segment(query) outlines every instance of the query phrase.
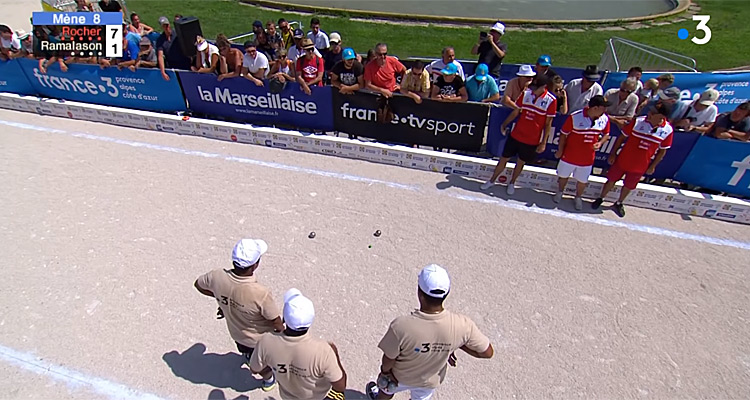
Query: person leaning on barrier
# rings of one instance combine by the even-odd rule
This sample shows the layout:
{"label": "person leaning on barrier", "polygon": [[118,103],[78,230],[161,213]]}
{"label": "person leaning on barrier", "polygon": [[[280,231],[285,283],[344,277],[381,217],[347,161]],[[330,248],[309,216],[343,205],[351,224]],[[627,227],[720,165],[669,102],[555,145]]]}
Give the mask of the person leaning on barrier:
{"label": "person leaning on barrier", "polygon": [[555,96],[557,100],[557,107],[556,112],[562,114],[568,114],[567,95],[564,89],[564,82],[562,76],[556,75],[549,79],[547,87],[549,92]]}
{"label": "person leaning on barrier", "polygon": [[732,112],[724,113],[717,117],[716,122],[712,124],[706,132],[705,135],[719,139],[732,139],[746,142],[750,140],[750,102],[745,102],[736,107]]}
{"label": "person leaning on barrier", "polygon": [[122,43],[123,48],[122,57],[110,59],[106,58],[100,59],[99,64],[101,68],[105,68],[115,65],[118,69],[127,68],[134,72],[136,69],[136,63],[137,63],[140,50],[139,44],[136,44],[129,40],[127,37],[123,36]]}
{"label": "person leaning on barrier", "polygon": [[637,85],[637,81],[631,78],[627,78],[621,82],[619,89],[615,88],[610,89],[603,95],[609,104],[610,103],[606,111],[612,121],[621,127],[627,124],[635,115],[639,99],[635,93]]}
{"label": "person leaning on barrier", "polygon": [[468,100],[468,96],[464,81],[457,75],[458,73],[457,67],[453,63],[449,63],[445,68],[441,70],[442,75],[436,79],[432,87],[431,94],[431,99],[443,102],[465,102]]}
{"label": "person leaning on barrier", "polygon": [[0,60],[4,61],[12,58],[16,53],[20,52],[22,46],[20,40],[16,34],[6,25],[0,25]]}
{"label": "person leaning on barrier", "polygon": [[190,68],[192,71],[200,73],[218,74],[220,57],[218,48],[213,44],[209,43],[206,39],[201,36],[197,36],[195,45],[198,53],[195,59],[196,65]]}
{"label": "person leaning on barrier", "polygon": [[489,70],[487,64],[480,64],[476,67],[475,74],[469,77],[466,82],[466,89],[468,96],[468,101],[479,102],[497,102],[500,98],[498,86],[495,80],[489,77]]}
{"label": "person leaning on barrier", "polygon": [[537,75],[530,65],[521,65],[516,74],[516,77],[509,80],[506,85],[502,100],[502,104],[513,109],[519,108],[516,104],[519,97],[523,95],[524,91],[527,90],[529,85],[536,75]]}
{"label": "person leaning on barrier", "polygon": [[400,90],[400,86],[397,83],[397,78],[402,78],[406,71],[405,67],[399,60],[392,56],[388,56],[388,46],[384,43],[378,43],[374,49],[374,53],[375,59],[368,62],[365,66],[365,70],[364,77],[366,88],[376,92],[387,98],[393,97],[393,92]]}
{"label": "person leaning on barrier", "polygon": [[696,100],[683,100],[676,103],[675,106],[673,126],[677,129],[700,132],[706,132],[712,124],[716,121],[718,114],[718,108],[714,103],[720,96],[719,92],[714,89],[708,89],[701,94]]}
{"label": "person leaning on barrier", "polygon": [[430,264],[422,269],[418,276],[417,289],[419,309],[393,320],[378,346],[383,352],[377,381],[367,383],[366,393],[372,399],[390,399],[398,392],[409,391],[412,400],[427,400],[433,397],[434,392],[445,379],[449,365],[455,367],[457,362],[455,351],[461,350],[475,358],[489,359],[493,357],[494,350],[487,336],[480,331],[475,322],[463,315],[444,309],[444,303],[451,290],[451,280],[446,270],[435,264]]}
{"label": "person leaning on barrier", "polygon": [[465,81],[465,74],[462,66],[455,58],[455,49],[449,46],[442,49],[441,58],[433,61],[426,67],[426,69],[430,75],[430,79],[433,83],[442,75],[441,72],[448,64],[455,64],[457,68],[457,74],[461,79]]}
{"label": "person leaning on barrier", "polygon": [[323,58],[316,54],[316,47],[310,39],[305,38],[301,40],[301,44],[306,54],[298,59],[295,65],[296,80],[300,85],[301,90],[309,96],[311,93],[310,86],[323,86],[324,63]]}
{"label": "person leaning on barrier", "polygon": [[342,94],[351,94],[363,88],[364,88],[364,68],[361,63],[357,61],[355,51],[351,48],[347,48],[342,50],[342,60],[335,64],[330,72],[332,82],[332,86],[337,87]]}
{"label": "person leaning on barrier", "polygon": [[278,50],[278,59],[272,62],[270,67],[269,76],[268,74],[269,79],[276,79],[283,83],[289,81],[295,81],[296,79],[293,75],[292,77],[294,67],[292,61],[288,59],[287,54],[287,50],[283,48]]}
{"label": "person leaning on barrier", "polygon": [[566,95],[568,102],[568,109],[569,113],[582,109],[586,106],[591,98],[597,95],[603,95],[603,89],[599,83],[601,76],[599,69],[596,65],[587,65],[584,71],[582,78],[574,79],[569,82],[565,86]]}
{"label": "person leaning on barrier", "polygon": [[257,86],[264,86],[263,80],[265,77],[268,70],[269,62],[265,54],[258,51],[254,42],[252,41],[247,41],[244,43],[245,51],[245,55],[243,56],[242,69],[242,75],[247,79],[254,83]]}
{"label": "person leaning on barrier", "polygon": [[191,64],[190,58],[186,57],[182,51],[180,43],[182,39],[178,37],[177,33],[172,30],[170,23],[167,17],[163,16],[159,18],[159,23],[163,30],[162,34],[158,38],[156,42],[157,60],[162,77],[166,81],[170,80],[169,76],[166,72],[166,68],[170,68],[186,70],[191,70]]}
{"label": "person leaning on barrier", "polygon": [[41,74],[47,74],[47,68],[56,63],[63,72],[68,72],[68,67],[63,57],[59,57],[57,52],[48,50],[42,50],[40,45],[41,41],[51,40],[51,33],[46,26],[34,26],[33,34],[35,38],[33,45],[34,47],[34,53],[41,55],[38,59],[38,68]]}
{"label": "person leaning on barrier", "polygon": [[417,104],[421,104],[423,98],[430,98],[431,88],[430,75],[426,69],[424,63],[420,61],[415,61],[410,69],[408,69],[402,79],[400,91],[403,94],[413,99]]}
{"label": "person leaning on barrier", "polygon": [[[627,75],[627,79],[634,79],[636,82],[636,86],[635,93],[639,95],[640,92],[643,88],[643,83],[641,80],[643,72],[642,68],[637,66],[632,66],[628,71]],[[640,102],[640,96],[639,98],[639,104]]]}
{"label": "person leaning on barrier", "polygon": [[33,37],[31,33],[28,33],[23,30],[18,30],[14,33],[20,42],[20,47],[19,51],[14,52],[10,54],[10,59],[17,58],[34,58],[33,43]]}
{"label": "person leaning on barrier", "polygon": [[219,74],[217,78],[218,82],[228,78],[239,77],[242,71],[243,54],[240,50],[232,47],[227,37],[223,34],[218,34],[216,40],[216,45],[219,50],[220,58]]}

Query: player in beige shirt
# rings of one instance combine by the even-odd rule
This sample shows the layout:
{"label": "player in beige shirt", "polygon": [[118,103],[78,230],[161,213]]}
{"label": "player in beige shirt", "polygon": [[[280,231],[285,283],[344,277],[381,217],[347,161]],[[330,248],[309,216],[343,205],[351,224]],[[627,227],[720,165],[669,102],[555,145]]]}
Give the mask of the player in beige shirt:
{"label": "player in beige shirt", "polygon": [[[248,361],[261,337],[264,333],[283,330],[283,326],[278,309],[269,290],[258,282],[254,274],[259,265],[261,256],[267,251],[268,247],[263,240],[242,239],[235,246],[233,250],[233,270],[216,269],[199,277],[195,282],[196,289],[202,294],[216,298],[219,304],[219,318],[225,317],[230,335],[236,343],[238,349]],[[262,388],[266,391],[273,389],[275,382],[264,382]]]}
{"label": "player in beige shirt", "polygon": [[432,263],[420,271],[418,282],[418,297],[421,308],[408,315],[399,317],[392,321],[387,332],[380,342],[379,347],[383,352],[382,363],[377,382],[369,382],[365,391],[372,399],[391,399],[396,392],[410,391],[411,400],[427,400],[433,397],[434,391],[444,380],[448,364],[455,366],[457,361],[453,351],[460,349],[477,358],[492,358],[494,351],[489,340],[468,317],[443,309],[443,303],[450,290],[450,279],[446,270]]}
{"label": "player in beige shirt", "polygon": [[267,381],[277,379],[281,398],[285,400],[289,399],[320,400],[324,399],[343,400],[346,387],[346,374],[341,363],[335,345],[312,337],[307,333],[314,320],[314,307],[312,302],[301,294],[298,289],[291,289],[285,294],[283,314],[286,327],[283,333],[275,333],[263,336],[258,343],[249,365],[253,373],[259,374]]}

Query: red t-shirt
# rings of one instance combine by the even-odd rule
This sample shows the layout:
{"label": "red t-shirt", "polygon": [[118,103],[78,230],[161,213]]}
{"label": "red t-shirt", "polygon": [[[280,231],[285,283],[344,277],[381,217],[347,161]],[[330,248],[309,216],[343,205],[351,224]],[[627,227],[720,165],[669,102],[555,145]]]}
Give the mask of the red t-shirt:
{"label": "red t-shirt", "polygon": [[602,136],[609,135],[610,129],[610,123],[609,118],[605,113],[593,121],[588,115],[588,107],[573,113],[567,118],[562,128],[561,134],[566,136],[566,143],[563,152],[562,160],[568,163],[579,166],[588,166],[593,165],[595,158],[595,153],[594,144],[600,140]]}
{"label": "red t-shirt", "polygon": [[622,132],[627,138],[624,146],[617,158],[616,162],[625,172],[638,173],[643,174],[648,168],[657,150],[670,148],[673,140],[673,128],[666,120],[661,126],[653,127],[647,120],[647,116],[641,116],[634,120],[624,128]]}
{"label": "red t-shirt", "polygon": [[546,123],[548,117],[553,117],[556,115],[557,101],[555,97],[545,89],[544,93],[536,98],[531,90],[527,89],[523,93],[516,101],[516,105],[521,109],[520,115],[511,135],[515,139],[520,142],[531,145],[539,145],[543,137],[543,133]]}
{"label": "red t-shirt", "polygon": [[[301,72],[303,80],[308,83],[315,79],[320,71],[324,71],[324,60],[316,55],[313,55],[313,59],[307,59],[307,57],[303,56],[298,59],[296,63],[296,70]],[[323,80],[317,83],[317,86],[323,86]]]}
{"label": "red t-shirt", "polygon": [[406,69],[395,57],[387,56],[385,64],[381,67],[376,60],[367,63],[364,72],[364,77],[365,81],[369,81],[375,86],[386,89],[390,91],[394,91],[396,87],[396,75]]}

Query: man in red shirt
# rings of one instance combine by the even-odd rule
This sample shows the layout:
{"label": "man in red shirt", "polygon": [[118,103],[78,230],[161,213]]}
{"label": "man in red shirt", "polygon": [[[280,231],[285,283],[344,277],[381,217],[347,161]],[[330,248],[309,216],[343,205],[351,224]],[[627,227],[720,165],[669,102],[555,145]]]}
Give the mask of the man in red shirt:
{"label": "man in red shirt", "polygon": [[500,159],[491,178],[481,186],[481,190],[486,190],[493,186],[494,182],[503,171],[510,158],[517,155],[518,159],[507,187],[507,194],[512,195],[515,190],[514,183],[521,173],[525,163],[534,161],[538,153],[542,153],[545,149],[547,140],[552,130],[552,121],[556,114],[557,104],[556,98],[547,91],[548,78],[544,75],[537,75],[529,86],[516,101],[517,108],[506,119],[501,126],[501,132],[505,135],[506,127],[520,114],[519,118],[506,142]]}
{"label": "man in red shirt", "polygon": [[311,94],[310,86],[323,86],[324,64],[323,58],[315,54],[315,47],[313,43],[310,39],[306,38],[301,41],[302,48],[305,50],[305,55],[297,59],[295,67],[297,81],[304,92],[309,95]]}
{"label": "man in red shirt", "polygon": [[[665,156],[667,150],[671,147],[673,139],[673,128],[668,122],[668,118],[672,111],[672,105],[665,102],[658,102],[648,110],[648,114],[637,118],[623,128],[622,134],[617,139],[608,160],[612,166],[607,173],[607,180],[599,197],[592,204],[593,209],[599,208],[608,192],[612,190],[616,182],[624,176],[624,184],[618,200],[613,206],[614,210],[618,216],[624,217],[625,213],[623,203],[627,196],[636,186],[644,174],[653,174],[657,166]],[[625,145],[619,155],[616,155],[624,141]]]}
{"label": "man in red shirt", "polygon": [[603,96],[597,95],[590,99],[586,108],[573,112],[566,120],[561,131],[559,147],[554,156],[560,159],[557,169],[558,181],[558,190],[553,197],[553,202],[558,203],[562,200],[563,192],[571,175],[577,181],[575,201],[575,210],[581,210],[583,205],[582,196],[590,176],[595,158],[595,152],[609,139],[610,123],[609,118],[605,113],[606,109],[610,104]]}
{"label": "man in red shirt", "polygon": [[388,98],[392,97],[394,91],[398,91],[400,87],[396,82],[397,75],[402,77],[406,71],[406,67],[394,57],[387,55],[387,45],[383,43],[378,43],[375,48],[376,57],[374,62],[370,62],[366,64],[364,72],[364,79],[366,88],[379,93]]}

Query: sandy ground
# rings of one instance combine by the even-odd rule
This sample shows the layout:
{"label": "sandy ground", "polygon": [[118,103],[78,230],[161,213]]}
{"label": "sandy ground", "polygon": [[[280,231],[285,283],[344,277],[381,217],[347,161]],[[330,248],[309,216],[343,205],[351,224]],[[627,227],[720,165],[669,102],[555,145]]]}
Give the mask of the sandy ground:
{"label": "sandy ground", "polygon": [[[664,236],[662,231],[698,234],[713,238],[747,240],[747,226],[631,208],[624,222],[654,227],[653,234],[533,213],[524,209],[554,208],[549,195],[520,189],[513,198],[478,192],[479,182],[401,168],[262,147],[172,135],[0,110],[0,205],[0,236],[5,287],[0,293],[0,381],[0,398],[67,398],[278,399],[278,392],[262,393],[235,353],[223,321],[215,320],[216,302],[197,293],[191,285],[198,275],[213,268],[230,267],[232,245],[242,237],[261,237],[271,245],[257,276],[274,291],[278,304],[284,290],[296,286],[314,301],[318,315],[311,334],[336,342],[348,373],[351,398],[378,372],[380,353],[376,346],[391,319],[416,307],[416,273],[431,261],[447,267],[454,285],[447,307],[472,317],[497,349],[493,360],[475,360],[464,354],[437,393],[437,399],[544,398],[745,398],[750,391],[749,250]],[[194,150],[265,162],[267,166],[178,153],[164,149]],[[8,121],[60,129],[66,134],[8,127]],[[3,348],[34,357],[25,368]],[[122,141],[117,143],[70,136],[74,131]],[[101,384],[85,384],[98,378],[122,389],[101,392]],[[62,373],[28,369],[34,363],[65,369]],[[87,381],[72,387],[65,371],[73,371]],[[610,211],[588,214],[594,218],[617,219]],[[462,199],[457,196],[496,200],[494,204]],[[132,146],[135,142],[159,145],[159,149]],[[323,176],[312,169],[341,174]]]}

